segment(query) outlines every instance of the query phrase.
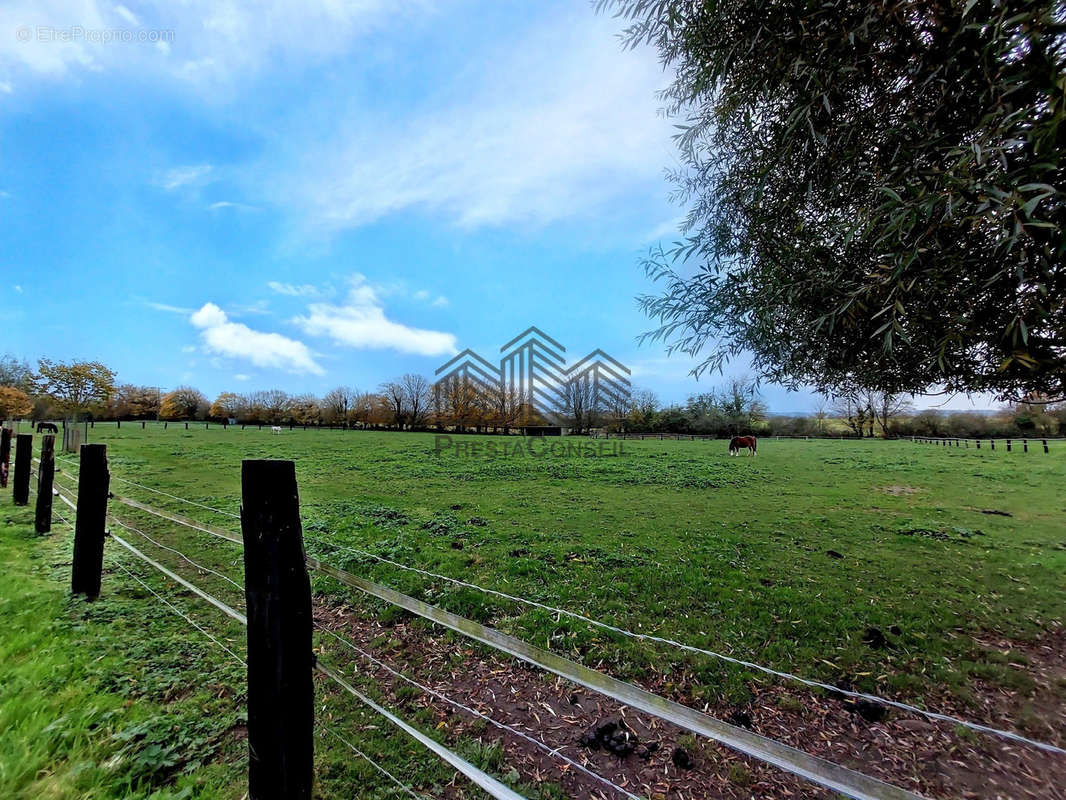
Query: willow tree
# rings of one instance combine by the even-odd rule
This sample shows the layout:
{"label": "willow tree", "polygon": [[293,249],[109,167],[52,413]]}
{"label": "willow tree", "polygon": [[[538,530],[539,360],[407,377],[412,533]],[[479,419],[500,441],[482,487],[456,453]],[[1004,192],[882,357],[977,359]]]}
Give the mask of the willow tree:
{"label": "willow tree", "polygon": [[683,240],[650,253],[645,265],[663,291],[641,298],[642,307],[659,325],[647,335],[701,358],[699,371],[720,366],[741,353],[750,354],[759,376],[794,387],[805,383],[827,391],[843,385],[906,393],[938,386],[950,391],[989,391],[1001,396],[1063,395],[1066,376],[1066,282],[1064,224],[1066,3],[975,0],[825,0],[819,3],[754,0],[600,0],[630,22],[625,35],[630,45],[651,44],[676,77],[664,94],[668,111],[678,119],[681,166],[671,175],[687,211]]}

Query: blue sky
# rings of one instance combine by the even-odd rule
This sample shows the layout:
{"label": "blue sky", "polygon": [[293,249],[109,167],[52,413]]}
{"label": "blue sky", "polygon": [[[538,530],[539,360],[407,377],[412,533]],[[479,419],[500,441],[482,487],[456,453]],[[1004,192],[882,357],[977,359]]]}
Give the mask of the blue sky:
{"label": "blue sky", "polygon": [[[635,340],[649,325],[633,299],[650,288],[637,262],[650,245],[675,235],[682,209],[670,204],[663,170],[676,164],[671,122],[660,117],[655,92],[668,82],[651,50],[622,51],[617,20],[594,14],[588,2],[495,2],[408,0],[140,3],[14,1],[0,7],[0,272],[4,349],[26,358],[97,358],[117,370],[121,381],[170,387],[188,382],[209,394],[275,387],[321,393],[341,383],[367,389],[406,371],[428,374],[466,346],[488,355],[529,325],[537,325],[579,356],[599,346],[632,368],[634,381],[675,402],[722,379],[688,377],[692,363]],[[764,384],[763,395],[777,410],[808,410],[813,398]]]}

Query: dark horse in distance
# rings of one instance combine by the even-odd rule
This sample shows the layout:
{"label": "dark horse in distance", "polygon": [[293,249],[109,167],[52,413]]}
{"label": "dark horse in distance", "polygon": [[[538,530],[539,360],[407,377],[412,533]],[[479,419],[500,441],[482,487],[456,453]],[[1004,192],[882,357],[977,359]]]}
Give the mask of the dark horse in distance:
{"label": "dark horse in distance", "polygon": [[729,447],[729,453],[731,456],[738,455],[741,449],[747,448],[751,456],[755,456],[757,448],[757,439],[753,436],[735,436],[730,440]]}
{"label": "dark horse in distance", "polygon": [[50,432],[58,435],[58,427],[54,423],[46,422],[39,422],[36,427],[36,433],[46,432]]}

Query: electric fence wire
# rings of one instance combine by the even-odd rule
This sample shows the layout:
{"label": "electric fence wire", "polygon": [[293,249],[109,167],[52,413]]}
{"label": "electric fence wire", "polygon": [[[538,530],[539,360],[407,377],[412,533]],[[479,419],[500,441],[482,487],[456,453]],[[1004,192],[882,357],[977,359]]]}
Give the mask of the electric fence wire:
{"label": "electric fence wire", "polygon": [[228,577],[228,576],[209,567],[203,565],[190,558],[183,552],[160,542],[137,528],[122,521],[112,515],[111,518],[113,522],[125,529],[138,534],[151,543],[160,548],[166,550],[175,554],[197,569],[214,575],[225,581],[241,592],[244,593],[244,586]]}
{"label": "electric fence wire", "polygon": [[[470,589],[574,619],[635,640],[655,642],[681,650],[714,658],[729,663],[813,688],[824,690],[838,696],[864,700],[918,715],[1007,739],[1061,755],[1066,755],[1066,749],[1009,731],[928,710],[906,703],[867,693],[847,689],[762,665],[715,651],[686,644],[673,639],[645,633],[637,633],[572,611],[531,600],[409,565],[357,548],[307,537],[313,544],[346,551],[407,571]],[[174,499],[234,517],[240,516],[168,494]],[[153,491],[159,491],[137,484],[132,484]]]}
{"label": "electric fence wire", "polygon": [[385,776],[404,792],[417,800],[422,800],[429,796],[415,791],[382,766],[340,734],[322,722],[316,721],[315,725],[329,733],[336,738],[356,754],[366,760],[372,767]]}
{"label": "electric fence wire", "polygon": [[482,720],[523,739],[550,755],[559,758],[583,773],[632,800],[643,800],[622,787],[568,757],[557,748],[552,748],[540,740],[453,699],[417,681],[387,664],[333,631],[316,624],[317,629],[329,635],[366,659],[395,677],[422,691]]}
{"label": "electric fence wire", "polygon": [[198,631],[235,659],[240,664],[247,668],[247,662],[231,649],[224,644],[211,633],[182,611],[171,603],[139,577],[117,560],[113,558],[113,563],[166,606],[174,613],[184,619]]}
{"label": "electric fence wire", "polygon": [[718,652],[690,645],[671,639],[650,634],[636,633],[581,614],[478,585],[465,581],[407,565],[360,549],[329,542],[323,542],[307,537],[315,544],[348,551],[405,570],[536,608],[575,619],[602,629],[640,641],[652,641],[682,650],[715,658],[722,661],[835,694],[876,703],[919,715],[1008,739],[1062,755],[1066,755],[1066,749],[1009,731],[995,728],[875,695],[846,689],[754,663]]}

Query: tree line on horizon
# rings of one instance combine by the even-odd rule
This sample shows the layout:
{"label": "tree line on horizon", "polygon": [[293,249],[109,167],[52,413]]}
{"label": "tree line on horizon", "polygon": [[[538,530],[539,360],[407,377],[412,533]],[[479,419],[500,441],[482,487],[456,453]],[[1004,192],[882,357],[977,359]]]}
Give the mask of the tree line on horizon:
{"label": "tree line on horizon", "polygon": [[811,415],[771,416],[753,381],[735,378],[714,389],[690,395],[684,403],[663,405],[652,390],[637,388],[599,403],[589,383],[578,378],[562,388],[556,405],[545,416],[514,391],[453,377],[436,382],[413,372],[383,383],[372,392],[341,385],[320,396],[311,393],[291,394],[278,389],[221,393],[212,400],[197,388],[185,385],[163,392],[160,388],[119,382],[115,372],[99,362],[39,360],[36,372],[25,362],[7,354],[0,358],[0,418],[54,419],[208,421],[236,424],[326,426],[371,429],[505,432],[527,426],[562,425],[582,434],[592,430],[713,435],[846,435],[856,437],[1053,435],[1066,429],[1066,404],[1016,403],[991,414],[929,410],[915,412],[905,396],[881,392],[848,392],[822,402]]}

